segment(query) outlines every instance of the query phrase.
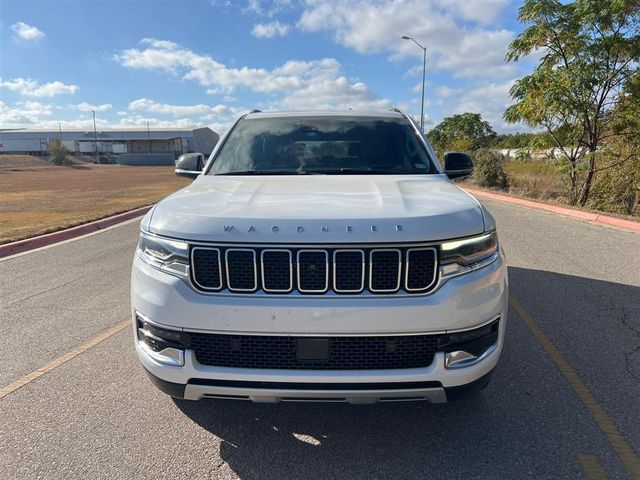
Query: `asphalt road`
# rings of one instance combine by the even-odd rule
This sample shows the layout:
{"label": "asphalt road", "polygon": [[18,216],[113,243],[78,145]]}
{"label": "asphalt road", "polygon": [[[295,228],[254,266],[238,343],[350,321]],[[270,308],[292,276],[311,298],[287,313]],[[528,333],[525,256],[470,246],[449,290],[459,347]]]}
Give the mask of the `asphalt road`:
{"label": "asphalt road", "polygon": [[[508,255],[512,296],[523,309],[510,308],[506,349],[489,387],[475,398],[438,406],[421,403],[404,403],[358,406],[335,404],[293,404],[263,405],[234,401],[207,400],[195,403],[173,400],[154,390],[136,360],[129,326],[93,346],[85,343],[129,318],[129,269],[137,237],[137,223],[0,262],[0,390],[32,373],[24,386],[0,398],[0,478],[229,478],[631,478],[640,450],[640,235],[515,206],[486,202],[497,219],[502,243]],[[77,355],[58,366],[54,360],[70,352]],[[47,364],[47,373],[36,372]]]}

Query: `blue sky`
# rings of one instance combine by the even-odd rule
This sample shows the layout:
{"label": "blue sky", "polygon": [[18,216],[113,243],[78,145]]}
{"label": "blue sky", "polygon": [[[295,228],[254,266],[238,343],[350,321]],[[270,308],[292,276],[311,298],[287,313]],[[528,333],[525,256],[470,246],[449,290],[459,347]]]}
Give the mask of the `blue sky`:
{"label": "blue sky", "polygon": [[221,132],[240,114],[250,109],[367,108],[379,109],[397,106],[419,116],[422,51],[414,44],[399,37],[409,34],[427,47],[426,117],[429,128],[446,116],[465,111],[478,111],[500,131],[515,130],[501,120],[512,82],[532,69],[533,60],[505,65],[503,59],[508,44],[522,28],[517,19],[519,3],[506,0],[393,0],[328,0],[320,1],[270,0],[232,0],[61,1],[3,0],[0,4],[0,128],[58,128],[87,128],[95,109],[100,128],[145,126],[160,127],[210,126]]}

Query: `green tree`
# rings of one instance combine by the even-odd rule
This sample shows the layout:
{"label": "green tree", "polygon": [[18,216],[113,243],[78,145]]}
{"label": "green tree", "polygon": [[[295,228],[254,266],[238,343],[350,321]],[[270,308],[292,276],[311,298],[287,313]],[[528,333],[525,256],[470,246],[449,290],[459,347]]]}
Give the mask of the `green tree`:
{"label": "green tree", "polygon": [[65,147],[60,139],[54,137],[48,144],[48,151],[49,161],[57,165],[62,165],[67,161],[67,157],[71,152]]}
{"label": "green tree", "polygon": [[505,111],[504,117],[509,123],[523,122],[533,127],[544,127],[561,150],[568,165],[571,202],[583,205],[587,202],[595,173],[598,169],[598,156],[603,143],[613,137],[630,136],[639,134],[628,127],[614,131],[611,127],[613,115],[623,97],[622,93],[640,61],[640,3],[636,0],[577,0],[568,3],[555,0],[526,0],[519,12],[519,19],[528,26],[511,44],[506,57],[507,61],[516,61],[532,53],[543,53],[542,58],[533,72],[515,82],[510,93],[516,103]]}
{"label": "green tree", "polygon": [[589,205],[597,209],[632,215],[636,208],[640,194],[640,137],[636,135],[630,136],[618,134],[630,131],[640,132],[640,72],[635,72],[627,84],[613,117],[610,130],[614,133],[610,138],[605,140],[605,144],[600,151],[602,165],[597,168],[593,188],[593,193],[589,201]]}
{"label": "green tree", "polygon": [[428,133],[428,137],[431,142],[439,153],[452,149],[451,147],[456,143],[467,145],[473,150],[491,145],[496,137],[496,133],[491,126],[489,122],[483,121],[479,113],[468,113],[458,114],[446,118]]}

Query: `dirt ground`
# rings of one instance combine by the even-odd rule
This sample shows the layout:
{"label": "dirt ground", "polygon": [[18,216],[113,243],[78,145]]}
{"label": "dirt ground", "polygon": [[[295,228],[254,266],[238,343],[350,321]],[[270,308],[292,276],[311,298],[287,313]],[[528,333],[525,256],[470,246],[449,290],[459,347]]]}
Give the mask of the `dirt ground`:
{"label": "dirt ground", "polygon": [[0,244],[34,236],[87,222],[156,202],[170,193],[189,184],[190,179],[174,176],[173,167],[143,167],[116,165],[96,165],[79,162],[66,166],[55,166],[40,158],[20,155],[0,155]]}

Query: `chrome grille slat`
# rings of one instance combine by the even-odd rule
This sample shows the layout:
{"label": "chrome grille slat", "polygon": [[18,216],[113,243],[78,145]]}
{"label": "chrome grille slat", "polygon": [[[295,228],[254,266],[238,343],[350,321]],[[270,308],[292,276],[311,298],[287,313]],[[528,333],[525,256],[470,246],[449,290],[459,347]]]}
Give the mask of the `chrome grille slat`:
{"label": "chrome grille slat", "polygon": [[216,248],[208,248],[194,247],[192,250],[192,266],[198,265],[197,269],[193,268],[193,275],[194,283],[200,288],[207,290],[219,290],[223,287],[222,280],[222,271],[220,250]]}
{"label": "chrome grille slat", "polygon": [[397,249],[372,249],[369,255],[370,272],[369,279],[369,289],[375,293],[389,293],[397,291],[400,287],[400,279],[402,264],[402,252]]}
{"label": "chrome grille slat", "polygon": [[435,282],[437,277],[437,273],[435,269],[435,260],[437,256],[437,250],[431,246],[427,248],[411,248],[406,251],[405,288],[411,292],[426,290],[432,286]]}
{"label": "chrome grille slat", "polygon": [[298,290],[303,293],[325,293],[328,289],[329,272],[328,257],[328,253],[326,250],[314,249],[305,249],[297,251],[297,270]]}
{"label": "chrome grille slat", "polygon": [[437,288],[439,275],[437,246],[427,244],[423,246],[414,244],[385,246],[349,245],[328,247],[267,245],[211,245],[198,244],[191,247],[191,286],[197,290],[212,294],[220,293],[286,295],[312,295],[331,294],[344,296],[363,295],[417,295],[429,293]]}
{"label": "chrome grille slat", "polygon": [[339,293],[355,293],[362,292],[364,288],[365,276],[365,254],[363,250],[355,249],[340,249],[333,252],[333,289]]}
{"label": "chrome grille slat", "polygon": [[[269,293],[286,293],[291,291],[293,287],[293,268],[292,255],[291,251],[282,249],[266,249],[261,251],[262,288]],[[281,258],[279,261],[278,257],[286,257],[286,259]]]}
{"label": "chrome grille slat", "polygon": [[225,259],[227,283],[228,288],[233,291],[244,292],[251,292],[257,289],[256,253],[253,249],[237,248],[228,248],[225,253]]}

